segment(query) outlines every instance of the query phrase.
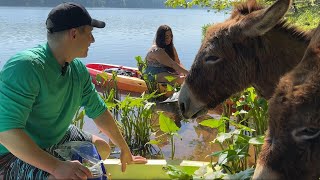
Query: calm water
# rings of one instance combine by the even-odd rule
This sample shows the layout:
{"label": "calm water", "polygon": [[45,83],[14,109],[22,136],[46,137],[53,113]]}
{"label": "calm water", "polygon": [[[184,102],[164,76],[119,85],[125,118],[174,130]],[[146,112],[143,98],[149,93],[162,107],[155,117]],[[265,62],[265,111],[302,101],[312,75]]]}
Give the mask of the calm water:
{"label": "calm water", "polygon": [[[106,21],[108,28],[100,29],[95,29],[93,33],[97,41],[91,45],[88,57],[84,59],[84,63],[94,62],[98,62],[120,64],[128,66],[136,66],[135,56],[139,55],[144,57],[148,49],[152,44],[156,30],[160,24],[167,24],[172,27],[174,36],[174,42],[181,60],[186,67],[189,68],[200,45],[201,37],[201,27],[205,24],[222,21],[227,17],[224,13],[217,14],[201,9],[125,9],[103,8],[96,8],[94,9],[88,9],[92,17]],[[18,51],[29,48],[46,41],[46,36],[45,21],[50,8],[0,7],[0,35],[1,39],[0,44],[0,67],[2,67],[6,60]]]}
{"label": "calm water", "polygon": [[[163,24],[167,24],[171,26],[174,34],[174,42],[182,63],[189,69],[198,50],[201,40],[201,27],[206,24],[223,21],[229,16],[223,13],[218,14],[201,9],[125,9],[103,8],[87,8],[92,17],[106,21],[108,28],[100,29],[95,29],[93,32],[96,41],[91,45],[88,57],[83,59],[84,63],[91,63],[96,62],[117,64],[136,67],[136,62],[134,57],[139,55],[144,57],[148,49],[153,42],[155,33],[159,25]],[[46,42],[46,37],[45,20],[51,8],[0,7],[0,69],[10,57],[19,51],[36,46],[37,44]],[[197,160],[203,160],[206,155],[212,152],[212,148],[207,142],[212,141],[214,137],[212,130],[208,130],[198,126],[196,122],[183,124],[180,133],[182,137],[182,141],[178,140],[176,157],[181,158]],[[87,123],[85,129],[94,133],[98,132],[90,120],[86,118]],[[170,152],[170,146],[166,144],[163,148],[164,153],[169,156]],[[102,134],[100,136],[105,138]]]}

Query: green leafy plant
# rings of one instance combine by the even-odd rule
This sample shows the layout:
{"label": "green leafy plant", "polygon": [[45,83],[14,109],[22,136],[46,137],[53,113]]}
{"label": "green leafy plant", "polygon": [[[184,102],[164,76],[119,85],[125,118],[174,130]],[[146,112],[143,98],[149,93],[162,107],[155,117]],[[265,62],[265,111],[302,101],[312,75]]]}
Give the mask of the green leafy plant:
{"label": "green leafy plant", "polygon": [[142,74],[142,78],[146,83],[148,90],[150,93],[158,91],[158,87],[156,81],[155,82],[156,77],[152,78],[149,78],[150,74],[147,74],[143,73],[145,69],[147,66],[146,60],[143,60],[141,56],[136,56],[135,59],[137,63],[138,68],[141,74]]}
{"label": "green leafy plant", "polygon": [[[155,101],[162,101],[166,99],[167,97],[180,90],[180,86],[179,85],[175,83],[171,83],[172,82],[177,78],[173,76],[166,76],[165,78],[169,83],[158,83],[156,80],[157,76],[155,75],[154,75],[143,73],[145,69],[147,66],[146,60],[143,60],[140,55],[135,57],[137,64],[139,70],[142,75],[142,78],[146,83],[148,90],[149,93],[156,92],[155,94],[158,95],[153,99],[150,100]],[[161,87],[165,86],[165,88],[163,88]]]}
{"label": "green leafy plant", "polygon": [[180,138],[181,138],[178,132],[180,129],[174,122],[174,121],[163,113],[164,112],[159,111],[159,121],[160,129],[164,134],[160,135],[162,136],[165,135],[169,136],[170,141],[171,145],[171,157],[172,161],[174,159],[175,151],[175,144],[174,137],[177,136]]}
{"label": "green leafy plant", "polygon": [[149,157],[157,151],[154,146],[150,143],[150,137],[152,132],[153,132],[151,120],[155,103],[147,101],[155,96],[155,93],[148,94],[143,93],[140,97],[132,97],[128,95],[121,101],[117,100],[113,105],[111,101],[109,104],[111,108],[112,106],[116,112],[117,110],[118,116],[119,121],[118,122],[121,128],[124,137],[128,145],[132,151],[135,155],[139,154],[143,156]]}
{"label": "green leafy plant", "polygon": [[167,173],[165,174],[168,174],[171,179],[180,180],[189,180],[193,179],[193,176],[185,172],[185,171],[178,168],[172,165],[168,165],[164,167],[163,166],[163,170]]}
{"label": "green leafy plant", "polygon": [[268,109],[268,105],[267,100],[258,96],[257,95],[254,88],[250,87],[251,88],[248,88],[238,96],[233,96],[231,99],[236,110],[232,115],[237,118],[237,121],[242,124],[244,124],[253,129],[255,129],[253,136],[256,136],[263,135],[267,129]]}
{"label": "green leafy plant", "polygon": [[74,125],[80,129],[83,129],[84,123],[85,110],[84,110],[80,107],[77,111],[73,120],[72,123]]}

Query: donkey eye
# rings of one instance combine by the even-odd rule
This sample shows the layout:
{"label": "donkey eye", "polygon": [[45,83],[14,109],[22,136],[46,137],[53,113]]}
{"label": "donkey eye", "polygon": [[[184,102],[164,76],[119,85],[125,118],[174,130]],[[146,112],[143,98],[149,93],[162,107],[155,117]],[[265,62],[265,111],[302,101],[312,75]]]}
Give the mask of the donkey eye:
{"label": "donkey eye", "polygon": [[205,60],[205,62],[214,62],[220,59],[219,57],[215,56],[208,56]]}

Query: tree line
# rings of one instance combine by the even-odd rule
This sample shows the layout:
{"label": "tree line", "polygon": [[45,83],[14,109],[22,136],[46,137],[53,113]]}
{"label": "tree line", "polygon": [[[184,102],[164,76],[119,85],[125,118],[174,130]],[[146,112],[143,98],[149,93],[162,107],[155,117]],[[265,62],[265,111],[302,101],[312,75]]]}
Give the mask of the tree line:
{"label": "tree line", "polygon": [[[86,7],[104,7],[123,8],[166,8],[165,4],[165,0],[70,0],[70,1],[82,4]],[[38,7],[36,6],[45,7],[53,7],[63,2],[67,2],[64,0],[0,0],[0,6],[23,6]]]}

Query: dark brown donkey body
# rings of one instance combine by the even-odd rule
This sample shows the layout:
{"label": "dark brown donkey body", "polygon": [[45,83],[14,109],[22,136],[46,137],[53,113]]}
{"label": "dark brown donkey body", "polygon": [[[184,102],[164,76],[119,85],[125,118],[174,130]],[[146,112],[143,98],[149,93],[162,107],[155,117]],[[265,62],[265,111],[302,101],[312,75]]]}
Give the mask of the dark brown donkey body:
{"label": "dark brown donkey body", "polygon": [[289,73],[282,77],[276,90],[273,96],[269,101],[269,123],[268,130],[255,172],[254,179],[302,179],[306,180],[313,179],[319,179],[320,175],[320,25],[318,27],[300,64]]}
{"label": "dark brown donkey body", "polygon": [[213,108],[235,93],[239,92],[250,86],[254,86],[260,95],[268,99],[270,98],[281,76],[294,68],[301,60],[310,40],[310,32],[303,32],[287,26],[285,22],[281,20],[287,11],[290,5],[290,0],[278,0],[273,5],[268,8],[264,8],[258,5],[255,1],[249,0],[249,2],[236,6],[230,18],[224,22],[212,25],[207,31],[206,38],[203,42],[196,56],[190,71],[180,92],[179,101],[179,105],[182,113],[185,118],[194,118],[204,114],[208,107]]}

